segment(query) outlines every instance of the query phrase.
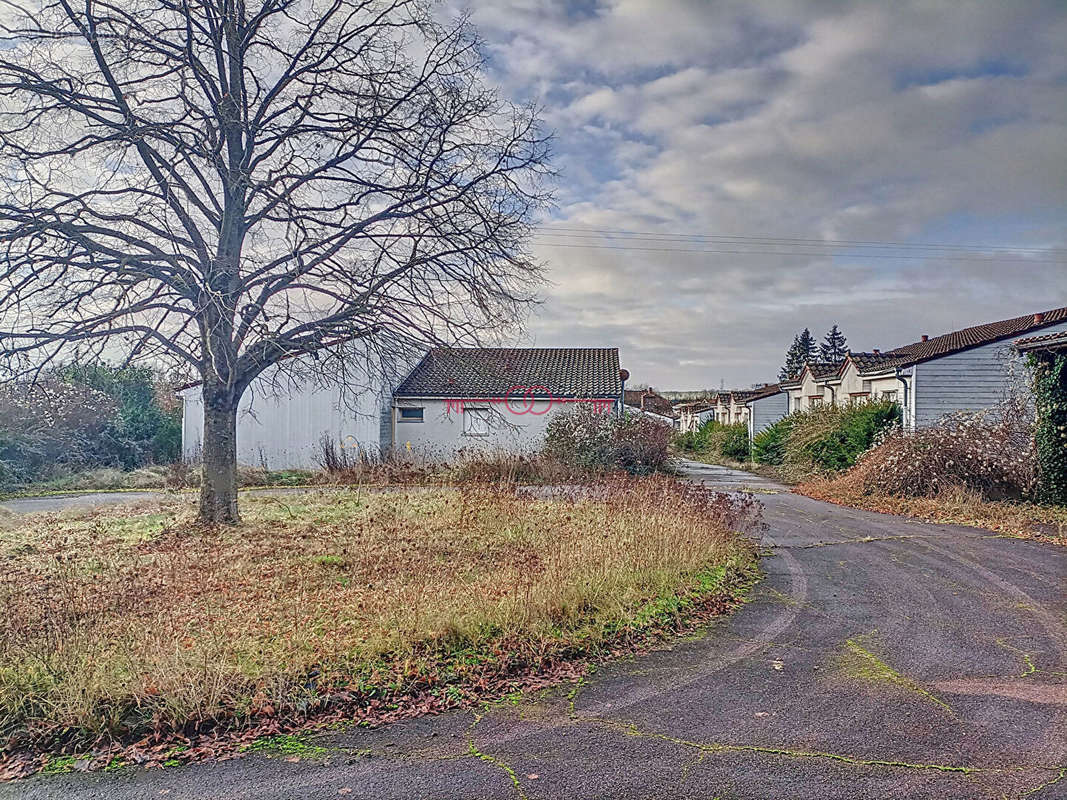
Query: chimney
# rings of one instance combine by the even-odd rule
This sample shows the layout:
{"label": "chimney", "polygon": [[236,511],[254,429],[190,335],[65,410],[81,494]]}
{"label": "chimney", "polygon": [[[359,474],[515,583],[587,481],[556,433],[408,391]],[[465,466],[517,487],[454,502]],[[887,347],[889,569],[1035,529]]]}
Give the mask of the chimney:
{"label": "chimney", "polygon": [[880,350],[876,348],[872,350],[873,354],[877,355],[880,354]]}
{"label": "chimney", "polygon": [[921,337],[921,341],[923,342],[927,342],[929,338],[928,335],[924,334]]}
{"label": "chimney", "polygon": [[1040,324],[1044,321],[1045,317],[1045,312],[1034,313],[1033,321],[1035,325]]}

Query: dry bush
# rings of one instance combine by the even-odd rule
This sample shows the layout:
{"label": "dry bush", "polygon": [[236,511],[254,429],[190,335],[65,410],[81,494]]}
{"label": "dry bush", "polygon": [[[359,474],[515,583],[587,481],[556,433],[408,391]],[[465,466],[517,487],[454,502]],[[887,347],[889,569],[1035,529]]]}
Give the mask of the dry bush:
{"label": "dry bush", "polygon": [[1019,499],[1031,496],[1035,486],[1036,468],[1032,447],[1032,417],[1011,408],[1000,408],[992,411],[949,416],[936,426],[909,433],[893,432],[861,458],[846,480],[865,493],[909,497],[934,497],[948,489],[961,487],[973,490],[986,499]]}
{"label": "dry bush", "polygon": [[71,517],[49,515],[29,518],[0,539],[5,569],[0,578],[0,735],[12,747],[64,743],[72,749],[114,736],[121,739],[206,725],[240,725],[282,713],[308,715],[339,696],[365,703],[411,690],[438,692],[491,671],[533,667],[567,654],[588,653],[623,634],[681,609],[687,593],[734,584],[753,569],[755,544],[737,532],[757,529],[759,504],[662,478],[616,478],[567,491],[478,483],[458,489],[330,490],[245,498],[241,526],[208,531],[189,526],[190,509],[177,500],[163,501],[146,513],[104,511]]}
{"label": "dry bush", "polygon": [[669,446],[674,432],[671,426],[647,416],[628,412],[621,416],[580,403],[575,410],[554,415],[547,424],[543,451],[546,456],[570,467],[594,473],[622,470],[635,475],[651,474],[666,467],[669,459]]}

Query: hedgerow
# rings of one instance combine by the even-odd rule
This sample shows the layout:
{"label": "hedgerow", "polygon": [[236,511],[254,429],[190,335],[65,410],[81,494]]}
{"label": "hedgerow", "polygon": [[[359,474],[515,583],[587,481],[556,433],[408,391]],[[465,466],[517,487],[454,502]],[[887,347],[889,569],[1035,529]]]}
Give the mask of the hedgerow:
{"label": "hedgerow", "polygon": [[782,462],[792,474],[799,476],[840,472],[854,465],[859,457],[865,452],[888,430],[900,425],[901,407],[892,401],[876,401],[842,406],[820,406],[790,415],[788,432],[785,438]]}

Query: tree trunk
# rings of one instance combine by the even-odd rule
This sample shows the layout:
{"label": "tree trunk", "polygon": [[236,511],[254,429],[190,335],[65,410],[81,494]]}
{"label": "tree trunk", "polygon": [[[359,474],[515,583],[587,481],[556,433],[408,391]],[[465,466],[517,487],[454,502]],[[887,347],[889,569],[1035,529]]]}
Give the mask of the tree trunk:
{"label": "tree trunk", "polygon": [[239,522],[236,469],[236,414],[239,397],[235,397],[234,391],[210,390],[205,384],[204,399],[203,471],[201,482],[199,521],[209,524],[235,524]]}

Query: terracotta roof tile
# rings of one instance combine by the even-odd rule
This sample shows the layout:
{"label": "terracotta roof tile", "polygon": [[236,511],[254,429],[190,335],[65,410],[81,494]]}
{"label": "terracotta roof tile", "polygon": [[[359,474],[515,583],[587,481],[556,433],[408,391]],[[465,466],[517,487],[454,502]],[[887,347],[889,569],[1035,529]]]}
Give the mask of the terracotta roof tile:
{"label": "terracotta roof tile", "polygon": [[862,352],[850,352],[848,356],[856,366],[857,370],[862,374],[868,374],[881,371],[885,369],[889,369],[897,363],[898,357],[884,353]]}
{"label": "terracotta roof tile", "polygon": [[824,380],[836,376],[840,369],[842,362],[809,362],[806,366],[816,380]]}
{"label": "terracotta roof tile", "polygon": [[1067,331],[1061,331],[1015,340],[1014,345],[1019,350],[1026,350],[1050,348],[1061,349],[1067,346]]}
{"label": "terracotta roof tile", "polygon": [[625,405],[666,416],[676,416],[675,408],[667,398],[655,393],[640,389],[638,390],[624,390],[624,401]]}
{"label": "terracotta roof tile", "polygon": [[895,357],[892,366],[906,366],[982,345],[1013,337],[1057,323],[1067,321],[1067,307],[1062,307],[1043,312],[974,326],[896,348],[887,354]]}
{"label": "terracotta roof tile", "polygon": [[750,397],[747,398],[746,402],[762,399],[773,396],[780,393],[782,390],[781,384],[768,384],[753,391]]}

